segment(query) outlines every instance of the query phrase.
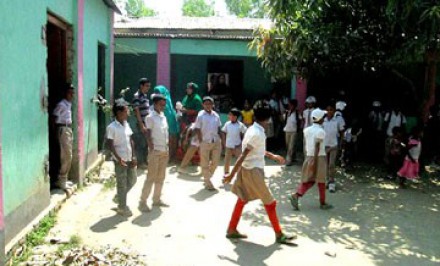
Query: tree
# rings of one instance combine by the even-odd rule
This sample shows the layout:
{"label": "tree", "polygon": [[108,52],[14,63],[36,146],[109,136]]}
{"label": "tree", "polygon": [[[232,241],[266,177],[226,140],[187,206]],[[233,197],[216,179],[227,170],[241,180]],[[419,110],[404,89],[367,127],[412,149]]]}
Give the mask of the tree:
{"label": "tree", "polygon": [[152,9],[147,7],[144,2],[144,0],[117,0],[117,4],[124,7],[125,11],[126,11],[128,16],[133,17],[139,18],[140,17],[148,17],[157,15],[156,11]]}
{"label": "tree", "polygon": [[244,18],[243,17],[261,18],[265,17],[265,14],[267,14],[269,10],[267,5],[264,2],[264,0],[225,0],[225,2],[229,11],[230,12],[238,17]]}
{"label": "tree", "polygon": [[184,16],[195,17],[206,17],[213,16],[215,15],[214,10],[214,3],[212,2],[206,3],[206,1],[204,0],[185,0],[182,7],[182,11]]}
{"label": "tree", "polygon": [[[383,69],[390,69],[399,76],[406,78],[396,70],[396,66],[409,63],[420,62],[425,62],[433,66],[427,72],[427,83],[435,79],[434,67],[438,60],[438,52],[440,41],[440,5],[438,1],[426,0],[338,0],[334,1],[296,0],[287,1],[279,0],[269,0],[271,11],[270,15],[276,23],[275,29],[269,30],[259,29],[252,44],[257,50],[263,66],[275,77],[279,79],[291,77],[296,71],[302,74],[312,71],[325,71],[329,69],[335,69],[348,65],[354,69],[359,68],[365,71],[377,71]],[[425,103],[432,104],[432,94]],[[424,106],[424,110],[429,107]]]}

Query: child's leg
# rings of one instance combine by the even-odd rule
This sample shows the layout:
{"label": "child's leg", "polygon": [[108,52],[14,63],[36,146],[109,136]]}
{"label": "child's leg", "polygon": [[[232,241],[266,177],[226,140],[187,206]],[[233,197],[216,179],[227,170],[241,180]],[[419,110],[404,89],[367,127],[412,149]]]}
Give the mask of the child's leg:
{"label": "child's leg", "polygon": [[238,198],[234,209],[232,214],[230,222],[228,228],[228,233],[233,233],[237,231],[237,227],[241,217],[244,206],[247,202],[244,201],[239,198]]}
{"label": "child's leg", "polygon": [[187,167],[189,163],[193,157],[198,148],[198,147],[191,145],[190,145],[185,154],[183,159],[182,160],[180,167],[183,168]]}
{"label": "child's leg", "polygon": [[224,174],[229,173],[230,167],[230,163],[233,151],[233,149],[231,148],[226,148],[225,152],[224,167]]}
{"label": "child's leg", "polygon": [[127,186],[127,171],[128,167],[121,166],[117,163],[115,161],[115,172],[117,184],[117,188],[118,204],[119,209],[123,209],[126,208]]}
{"label": "child's leg", "polygon": [[319,196],[320,204],[323,205],[326,203],[326,188],[325,183],[318,183]]}
{"label": "child's leg", "polygon": [[280,225],[279,222],[276,211],[276,201],[274,200],[273,202],[265,205],[264,206],[268,215],[270,221],[275,232],[277,236],[282,233],[282,230]]}
{"label": "child's leg", "polygon": [[166,168],[168,164],[169,159],[169,155],[168,152],[162,152],[161,150],[161,152],[157,154],[158,160],[157,165],[158,163],[157,172],[157,176],[155,179],[154,186],[153,199],[153,203],[157,203],[161,202],[161,193],[164,181],[166,174]]}
{"label": "child's leg", "polygon": [[297,189],[296,195],[300,197],[302,197],[315,183],[315,181],[311,181],[307,182],[302,182]]}
{"label": "child's leg", "polygon": [[289,163],[290,163],[292,159],[293,147],[293,143],[292,138],[294,134],[293,132],[285,132],[285,137],[286,151],[287,149],[286,156],[286,162]]}
{"label": "child's leg", "polygon": [[212,160],[210,166],[209,165],[210,176],[211,178],[214,173],[219,163],[221,155],[222,150],[222,146],[220,141],[214,143],[211,152]]}
{"label": "child's leg", "polygon": [[210,162],[210,148],[212,144],[208,143],[201,143],[200,148],[200,163],[202,170],[202,174],[204,178],[205,186],[207,186],[211,184],[210,179],[209,160]]}
{"label": "child's leg", "polygon": [[127,194],[130,191],[135,184],[137,180],[137,168],[135,167],[129,167],[127,170]]}
{"label": "child's leg", "polygon": [[335,174],[335,167],[338,150],[337,146],[335,147],[326,147],[327,157],[328,168],[327,169],[328,180],[331,184],[332,183],[336,180],[334,180]]}

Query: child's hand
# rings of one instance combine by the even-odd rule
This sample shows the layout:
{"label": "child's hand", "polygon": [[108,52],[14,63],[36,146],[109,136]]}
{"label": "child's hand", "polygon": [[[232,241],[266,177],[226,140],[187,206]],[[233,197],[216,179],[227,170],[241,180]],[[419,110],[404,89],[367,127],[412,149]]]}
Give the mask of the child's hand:
{"label": "child's hand", "polygon": [[135,158],[133,158],[131,162],[131,167],[133,168],[137,166],[137,159]]}
{"label": "child's hand", "polygon": [[123,159],[122,161],[122,157],[121,159],[120,157],[118,162],[121,166],[126,167],[127,167],[127,165],[125,161]]}
{"label": "child's hand", "polygon": [[286,161],[284,160],[286,159],[279,155],[274,155],[273,158],[273,160],[277,161],[279,164],[285,164]]}
{"label": "child's hand", "polygon": [[222,181],[224,185],[225,184],[229,184],[234,176],[232,173],[227,173],[229,174],[225,174]]}

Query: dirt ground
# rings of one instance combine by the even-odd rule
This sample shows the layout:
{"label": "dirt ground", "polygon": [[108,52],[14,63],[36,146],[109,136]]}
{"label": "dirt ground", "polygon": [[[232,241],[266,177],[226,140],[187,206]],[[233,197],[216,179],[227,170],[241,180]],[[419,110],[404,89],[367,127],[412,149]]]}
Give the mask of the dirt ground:
{"label": "dirt ground", "polygon": [[[219,189],[215,193],[204,190],[201,176],[177,174],[175,165],[168,168],[162,199],[170,204],[169,208],[154,208],[150,213],[140,213],[136,208],[145,176],[144,171],[140,171],[136,185],[129,195],[128,204],[135,215],[127,219],[119,216],[112,210],[116,205],[112,200],[116,189],[100,184],[93,184],[76,193],[59,211],[57,225],[50,231],[52,236],[67,238],[73,235],[79,236],[85,245],[93,247],[106,246],[131,249],[144,255],[148,265],[292,265],[298,263],[305,265],[439,265],[440,261],[440,181],[439,174],[426,178],[403,191],[392,181],[384,181],[380,171],[372,167],[363,166],[346,173],[338,173],[338,191],[333,194],[327,193],[328,202],[334,205],[334,209],[326,211],[319,209],[316,186],[300,202],[302,211],[293,211],[287,197],[299,184],[300,166],[284,167],[272,165],[266,167],[267,183],[278,202],[277,209],[284,232],[298,234],[297,247],[274,244],[274,234],[262,204],[256,201],[246,205],[239,227],[240,232],[248,234],[249,238],[242,241],[231,241],[225,238],[226,228],[237,197],[221,184],[222,167],[218,168],[213,182]],[[108,176],[112,171],[112,162],[106,162],[100,176]]]}

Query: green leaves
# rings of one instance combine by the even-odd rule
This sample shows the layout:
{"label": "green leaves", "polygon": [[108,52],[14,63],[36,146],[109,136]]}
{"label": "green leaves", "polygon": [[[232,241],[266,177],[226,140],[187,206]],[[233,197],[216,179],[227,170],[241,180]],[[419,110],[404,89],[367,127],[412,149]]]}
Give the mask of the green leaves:
{"label": "green leaves", "polygon": [[184,16],[197,17],[206,17],[213,16],[215,15],[214,8],[214,3],[212,2],[207,3],[205,0],[185,0],[183,4],[182,11]]}
{"label": "green leaves", "polygon": [[148,17],[157,15],[156,11],[147,7],[143,1],[144,0],[127,0],[125,7],[127,14],[131,17],[138,17],[136,18],[143,17]]}
{"label": "green leaves", "polygon": [[269,12],[269,8],[265,2],[264,0],[225,0],[225,2],[229,11],[230,12],[238,17],[242,18],[244,17],[261,18],[266,17]]}

